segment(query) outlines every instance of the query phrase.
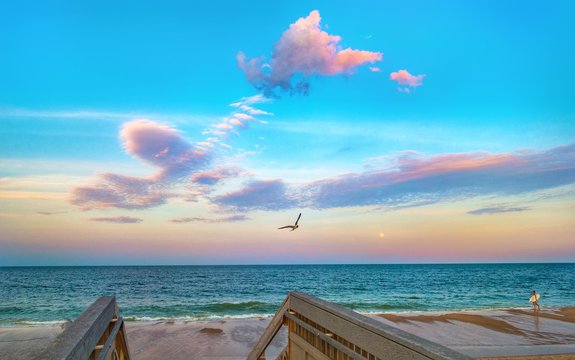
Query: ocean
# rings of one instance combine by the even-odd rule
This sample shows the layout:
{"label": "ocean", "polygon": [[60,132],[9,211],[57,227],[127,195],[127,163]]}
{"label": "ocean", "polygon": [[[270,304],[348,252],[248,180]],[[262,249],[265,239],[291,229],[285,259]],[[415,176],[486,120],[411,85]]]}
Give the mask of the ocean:
{"label": "ocean", "polygon": [[73,320],[101,295],[115,295],[123,317],[130,321],[160,320],[175,321],[270,316],[277,310],[289,291],[304,292],[364,313],[443,311],[515,308],[529,308],[530,291],[534,289],[541,294],[541,307],[575,306],[575,263],[555,264],[483,264],[391,265],[275,265],[241,266],[126,266],[78,267],[0,267],[0,326],[29,326],[58,324],[67,320]]}

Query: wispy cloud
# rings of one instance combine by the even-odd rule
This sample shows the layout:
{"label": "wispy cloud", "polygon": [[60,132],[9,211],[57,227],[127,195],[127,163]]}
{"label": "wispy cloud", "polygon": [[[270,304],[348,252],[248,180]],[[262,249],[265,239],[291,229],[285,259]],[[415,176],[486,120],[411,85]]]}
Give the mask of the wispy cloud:
{"label": "wispy cloud", "polygon": [[105,222],[121,224],[128,224],[141,223],[143,220],[139,218],[130,217],[126,216],[119,216],[115,217],[109,217],[91,218],[88,220],[92,221],[97,222]]}
{"label": "wispy cloud", "polygon": [[297,201],[292,199],[284,182],[278,179],[270,180],[253,181],[249,183],[242,189],[219,196],[212,200],[217,204],[224,207],[228,207],[240,210],[275,210],[291,208],[297,205]]}
{"label": "wispy cloud", "polygon": [[191,182],[203,185],[214,185],[226,179],[238,177],[245,171],[240,168],[233,166],[229,166],[227,167],[217,167],[217,168],[195,173],[191,178]]}
{"label": "wispy cloud", "polygon": [[204,134],[211,137],[206,141],[216,147],[232,148],[224,142],[229,139],[230,134],[239,135],[239,131],[249,128],[251,122],[256,122],[263,124],[268,123],[259,119],[262,116],[273,116],[273,114],[254,107],[258,104],[265,103],[272,101],[260,94],[249,97],[244,97],[237,102],[230,104],[235,110],[228,116],[222,118],[220,122],[212,125],[210,129],[204,131]]}
{"label": "wispy cloud", "polygon": [[173,113],[164,113],[137,111],[123,111],[88,110],[79,109],[67,110],[52,110],[32,109],[5,107],[0,107],[0,118],[13,118],[60,119],[90,120],[105,121],[128,121],[133,119],[146,118],[161,118],[174,123],[184,122],[188,124],[192,123],[197,124],[203,124],[214,119],[205,115],[195,114]]}
{"label": "wispy cloud", "polygon": [[410,93],[410,88],[408,87],[414,88],[423,85],[423,80],[426,75],[424,74],[418,75],[414,75],[410,74],[407,70],[399,70],[390,74],[390,79],[397,82],[399,85],[403,85],[397,89],[399,90],[397,91]]}
{"label": "wispy cloud", "polygon": [[540,152],[519,151],[515,153],[461,153],[426,156],[416,152],[405,152],[390,158],[385,168],[358,173],[351,173],[310,182],[305,184],[287,184],[280,180],[261,181],[248,184],[244,189],[229,193],[214,200],[217,204],[243,210],[257,209],[266,210],[276,210],[294,207],[306,207],[320,209],[357,206],[377,206],[391,209],[425,205],[441,202],[487,195],[515,195],[575,183],[575,143]]}
{"label": "wispy cloud", "polygon": [[502,213],[515,212],[521,212],[530,210],[530,208],[528,207],[512,207],[501,205],[502,206],[486,207],[466,212],[471,215],[489,215]]}
{"label": "wispy cloud", "polygon": [[42,215],[49,216],[54,215],[65,214],[68,212],[56,211],[38,211],[37,214]]}
{"label": "wispy cloud", "polygon": [[[351,74],[356,67],[365,63],[373,63],[382,60],[382,53],[348,48],[342,49],[340,45],[341,37],[329,34],[321,29],[320,23],[321,19],[319,11],[314,10],[307,17],[299,19],[286,30],[276,44],[269,63],[264,57],[254,58],[249,58],[242,52],[238,53],[237,58],[238,65],[252,85],[269,97],[275,96],[275,89],[279,88],[284,91],[294,92],[306,94],[309,90],[309,83],[304,79],[313,75],[324,75]],[[292,80],[298,76],[305,77],[294,83]]]}
{"label": "wispy cloud", "polygon": [[229,216],[220,218],[214,218],[192,217],[184,217],[171,220],[171,222],[176,223],[189,223],[194,222],[215,223],[239,222],[249,220],[248,216],[242,215],[233,215]]}

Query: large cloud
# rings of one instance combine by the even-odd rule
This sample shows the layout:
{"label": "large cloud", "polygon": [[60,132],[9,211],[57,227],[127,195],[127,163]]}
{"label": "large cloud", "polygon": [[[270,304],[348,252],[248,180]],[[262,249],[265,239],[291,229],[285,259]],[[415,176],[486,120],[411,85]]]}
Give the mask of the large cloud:
{"label": "large cloud", "polygon": [[135,120],[124,125],[120,133],[124,148],[128,153],[147,163],[157,166],[161,169],[155,176],[158,180],[172,180],[187,176],[193,170],[205,166],[210,159],[209,149],[202,148],[201,146],[193,146],[181,136],[178,131],[166,125],[146,120]]}
{"label": "large cloud", "polygon": [[124,124],[120,134],[123,146],[127,153],[146,163],[153,165],[158,169],[155,173],[147,177],[137,177],[111,173],[101,174],[93,184],[77,187],[72,190],[70,202],[86,210],[108,208],[141,209],[160,205],[165,203],[173,195],[166,190],[177,183],[186,181],[192,172],[201,170],[208,165],[212,157],[211,151],[191,144],[176,130],[166,125],[148,120],[135,120]]}
{"label": "large cloud", "polygon": [[356,67],[365,63],[373,63],[382,59],[382,53],[347,48],[342,49],[340,45],[341,37],[329,34],[321,29],[320,23],[321,19],[319,11],[314,10],[305,18],[300,18],[283,33],[280,39],[275,45],[271,59],[267,64],[265,58],[249,58],[243,53],[238,53],[237,58],[238,65],[252,84],[267,96],[273,96],[276,88],[294,92],[307,93],[309,85],[305,80],[301,80],[294,84],[291,80],[298,75],[305,77],[316,75],[325,75],[350,74]]}
{"label": "large cloud", "polygon": [[513,195],[575,183],[575,143],[540,152],[522,152],[497,154],[487,153],[461,153],[426,156],[413,152],[403,153],[391,159],[393,167],[359,173],[351,173],[315,181],[301,185],[290,185],[278,180],[254,182],[242,189],[214,199],[217,204],[244,210],[256,209],[275,210],[293,207],[305,207],[321,209],[356,206],[378,206],[388,208],[400,208],[486,195]]}

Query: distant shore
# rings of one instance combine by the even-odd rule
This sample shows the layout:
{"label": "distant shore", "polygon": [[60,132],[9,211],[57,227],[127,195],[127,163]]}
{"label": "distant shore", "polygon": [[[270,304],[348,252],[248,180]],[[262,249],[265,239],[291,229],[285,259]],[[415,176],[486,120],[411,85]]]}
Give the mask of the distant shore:
{"label": "distant shore", "polygon": [[[496,360],[505,359],[533,359],[562,360],[575,358],[575,306],[536,311],[521,309],[448,312],[388,313],[369,316],[377,320],[446,346],[475,358]],[[149,360],[161,358],[180,359],[245,359],[269,323],[270,318],[248,318],[206,321],[158,322],[135,321],[126,323],[129,345],[134,360]],[[41,327],[0,327],[0,358],[6,360],[26,359],[46,346],[62,331],[62,325]],[[280,333],[270,347],[268,355],[278,354],[287,342],[285,333]]]}

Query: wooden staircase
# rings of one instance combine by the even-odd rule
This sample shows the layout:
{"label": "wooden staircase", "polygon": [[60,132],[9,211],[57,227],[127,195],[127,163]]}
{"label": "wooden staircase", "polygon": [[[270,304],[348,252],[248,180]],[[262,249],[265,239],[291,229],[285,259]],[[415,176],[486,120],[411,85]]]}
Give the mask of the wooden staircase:
{"label": "wooden staircase", "polygon": [[[248,356],[248,360],[266,360],[266,349],[283,326],[287,327],[288,341],[287,346],[278,354],[274,356],[274,360],[402,360],[406,359],[415,360],[433,359],[438,360],[465,360],[470,358],[451,349],[390,326],[337,305],[302,293],[290,292],[262,335]],[[35,360],[131,360],[123,319],[120,315],[114,297],[101,297],[64,330]]]}
{"label": "wooden staircase", "polygon": [[288,326],[288,346],[277,356],[276,360],[382,360],[388,359],[401,360],[405,359],[418,360],[428,359],[457,360],[472,359],[467,356],[443,346],[382,323],[335,304],[302,293],[290,292],[264,333],[249,355],[248,360],[265,360],[265,350],[283,325]]}

